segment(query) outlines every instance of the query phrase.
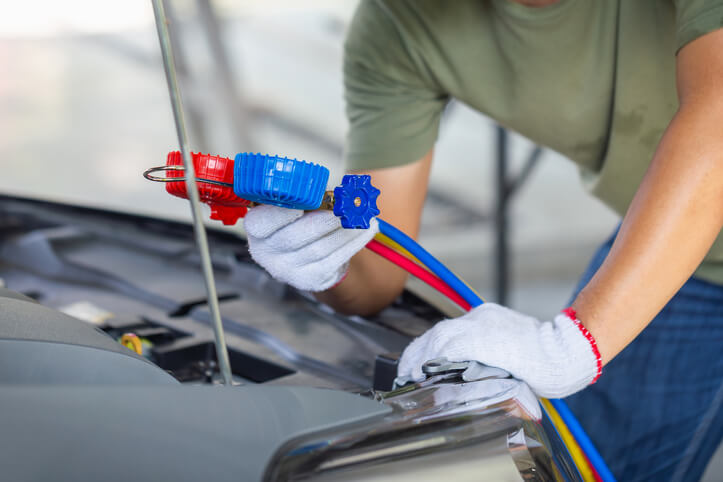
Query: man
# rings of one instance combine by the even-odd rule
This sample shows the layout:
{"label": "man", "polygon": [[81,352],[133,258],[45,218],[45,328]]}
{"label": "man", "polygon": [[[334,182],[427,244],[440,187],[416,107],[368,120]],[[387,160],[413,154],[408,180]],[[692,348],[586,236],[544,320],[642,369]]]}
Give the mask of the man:
{"label": "man", "polygon": [[[569,397],[568,402],[620,480],[697,480],[723,433],[723,235],[723,0],[545,0],[367,1],[359,5],[345,45],[345,81],[350,127],[346,157],[350,170],[368,172],[381,190],[380,207],[385,220],[416,237],[441,113],[448,99],[457,98],[533,140],[564,154],[579,165],[583,181],[595,195],[625,217],[614,241],[606,243],[591,264],[571,307],[550,321],[542,321],[490,303],[459,318],[441,322],[405,349],[398,374],[419,378],[423,361],[443,355],[452,360],[475,360],[505,369],[528,383],[540,397]],[[318,298],[343,312],[370,314],[383,308],[401,292],[406,274],[362,248],[376,232],[376,223],[369,231],[343,230],[330,212],[305,213],[265,206],[251,210],[245,222],[252,254],[271,274],[300,288],[318,292]]]}

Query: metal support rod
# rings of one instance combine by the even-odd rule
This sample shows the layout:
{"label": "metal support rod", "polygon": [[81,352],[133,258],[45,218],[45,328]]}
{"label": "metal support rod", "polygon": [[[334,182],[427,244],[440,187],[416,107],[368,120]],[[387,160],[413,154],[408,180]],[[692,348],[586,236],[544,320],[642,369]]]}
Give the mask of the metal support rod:
{"label": "metal support rod", "polygon": [[496,243],[495,284],[495,294],[497,302],[504,305],[508,303],[509,273],[508,226],[509,193],[507,176],[508,156],[507,150],[508,144],[508,136],[504,127],[498,125],[496,128],[497,148],[496,171],[496,195],[495,218]]}
{"label": "metal support rod", "polygon": [[225,384],[230,385],[232,380],[229,358],[221,319],[212,266],[205,229],[203,224],[194,166],[192,161],[185,126],[181,98],[177,81],[172,49],[169,36],[166,16],[164,10],[162,0],[151,0],[153,5],[155,20],[171,102],[177,135],[184,165],[186,187],[190,202],[195,238],[199,249],[202,269],[206,287],[208,303],[211,311],[217,357],[221,374]]}
{"label": "metal support rod", "polygon": [[495,231],[496,239],[495,248],[496,252],[495,281],[496,300],[501,304],[507,304],[509,295],[509,275],[510,265],[509,242],[509,207],[511,202],[521,186],[525,183],[538,163],[543,151],[538,145],[533,148],[519,173],[513,177],[508,174],[509,162],[509,136],[507,131],[504,127],[496,125],[496,146],[497,150],[496,169],[496,179]]}
{"label": "metal support rod", "polygon": [[[188,98],[185,107],[186,119],[188,119],[190,131],[193,136],[197,146],[201,146],[204,150],[208,150],[206,124],[203,120],[202,113],[202,106],[192,98]],[[181,83],[187,81],[186,85],[190,85],[193,79],[191,70],[186,59],[187,58],[179,29],[174,28],[168,31],[170,41],[170,45],[175,46],[173,58],[176,76],[179,78]],[[179,18],[176,14],[171,0],[163,0],[164,11],[168,24],[181,26]]]}
{"label": "metal support rod", "polygon": [[514,178],[509,180],[507,183],[508,198],[514,196],[516,192],[527,180],[537,165],[542,154],[543,150],[540,146],[535,146],[529,155],[524,165],[518,174]]}

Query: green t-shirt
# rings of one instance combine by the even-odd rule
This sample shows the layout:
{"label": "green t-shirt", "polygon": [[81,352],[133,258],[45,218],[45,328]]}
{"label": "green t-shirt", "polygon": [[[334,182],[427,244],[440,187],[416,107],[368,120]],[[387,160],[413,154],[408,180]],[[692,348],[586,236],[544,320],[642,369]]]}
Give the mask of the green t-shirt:
{"label": "green t-shirt", "polygon": [[[563,0],[549,7],[530,8],[505,0],[362,0],[353,20],[345,46],[344,68],[347,111],[350,123],[346,155],[349,169],[372,169],[404,164],[421,158],[435,143],[442,111],[450,98],[456,98],[534,141],[561,153],[579,165],[583,181],[590,191],[621,215],[627,210],[662,135],[677,108],[675,54],[683,45],[723,25],[723,0]],[[723,234],[718,239],[695,275],[723,284]]]}

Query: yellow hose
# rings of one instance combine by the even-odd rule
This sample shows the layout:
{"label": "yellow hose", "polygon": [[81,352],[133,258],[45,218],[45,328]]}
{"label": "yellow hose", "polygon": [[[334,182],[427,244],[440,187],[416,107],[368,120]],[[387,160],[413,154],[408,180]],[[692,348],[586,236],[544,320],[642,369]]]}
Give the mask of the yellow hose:
{"label": "yellow hose", "polygon": [[582,450],[562,419],[553,406],[547,399],[542,398],[540,401],[562,439],[572,458],[575,465],[583,478],[584,481],[595,482],[596,479]]}
{"label": "yellow hose", "polygon": [[[542,405],[562,439],[571,456],[576,467],[585,481],[595,482],[597,480],[590,466],[584,453],[562,419],[553,406],[547,399],[540,399]],[[378,232],[375,236],[375,240],[404,256],[427,270],[431,272],[429,268],[402,246],[387,236]],[[479,296],[474,289],[461,278],[457,277],[463,282],[474,292]]]}
{"label": "yellow hose", "polygon": [[428,271],[430,271],[428,267],[425,265],[407,250],[395,241],[380,232],[375,235],[375,240],[386,246],[409,259],[422,267]]}
{"label": "yellow hose", "polygon": [[[382,233],[377,233],[375,236],[375,240],[404,256],[428,271],[433,273],[428,267],[412,254],[398,243]],[[481,299],[485,301],[465,280],[453,273],[461,281]]]}

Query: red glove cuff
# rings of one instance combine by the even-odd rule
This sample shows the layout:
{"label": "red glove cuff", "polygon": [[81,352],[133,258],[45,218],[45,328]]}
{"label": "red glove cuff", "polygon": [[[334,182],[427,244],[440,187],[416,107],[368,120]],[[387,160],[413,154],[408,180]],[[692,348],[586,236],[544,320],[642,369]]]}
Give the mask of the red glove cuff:
{"label": "red glove cuff", "polygon": [[580,331],[590,344],[594,355],[596,359],[597,368],[597,372],[590,384],[594,384],[598,379],[602,373],[602,360],[596,341],[592,335],[580,321],[577,317],[576,311],[571,306],[561,311],[572,321],[573,321]]}
{"label": "red glove cuff", "polygon": [[343,275],[340,280],[335,283],[334,285],[327,289],[333,289],[339,286],[347,277],[349,273],[349,268],[348,265]]}

